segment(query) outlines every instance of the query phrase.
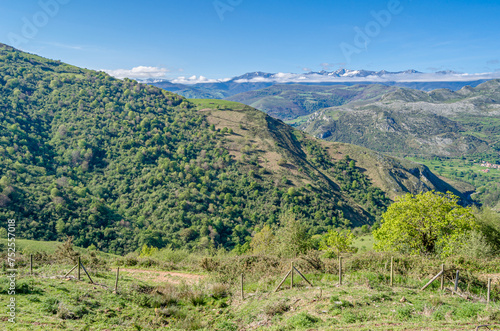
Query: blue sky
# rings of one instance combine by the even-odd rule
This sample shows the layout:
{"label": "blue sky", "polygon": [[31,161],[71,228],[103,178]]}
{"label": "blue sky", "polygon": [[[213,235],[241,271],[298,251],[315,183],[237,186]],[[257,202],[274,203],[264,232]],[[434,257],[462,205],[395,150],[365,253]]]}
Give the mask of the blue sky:
{"label": "blue sky", "polygon": [[[164,76],[170,79],[180,76],[202,75],[211,78],[230,77],[253,71],[298,73],[310,70],[335,70],[340,68],[396,71],[414,69],[425,72],[444,70],[472,73],[500,71],[500,1],[384,0],[304,0],[145,0],[141,1],[89,0],[0,0],[0,41],[43,56],[91,69],[121,70],[127,74],[133,67],[138,76]],[[382,18],[376,19],[372,13],[380,14]]]}

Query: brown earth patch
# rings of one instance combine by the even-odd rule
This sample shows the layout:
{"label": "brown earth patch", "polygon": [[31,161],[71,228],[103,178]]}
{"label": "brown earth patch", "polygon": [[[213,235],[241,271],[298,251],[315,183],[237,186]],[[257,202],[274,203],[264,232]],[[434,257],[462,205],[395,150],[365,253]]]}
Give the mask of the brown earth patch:
{"label": "brown earth patch", "polygon": [[[191,284],[196,283],[206,277],[204,275],[200,275],[184,273],[176,272],[164,271],[156,270],[134,269],[120,269],[120,275],[122,272],[137,279],[148,281],[152,281],[158,283],[166,283],[164,282],[175,284],[186,283]],[[112,270],[116,272],[116,269]]]}

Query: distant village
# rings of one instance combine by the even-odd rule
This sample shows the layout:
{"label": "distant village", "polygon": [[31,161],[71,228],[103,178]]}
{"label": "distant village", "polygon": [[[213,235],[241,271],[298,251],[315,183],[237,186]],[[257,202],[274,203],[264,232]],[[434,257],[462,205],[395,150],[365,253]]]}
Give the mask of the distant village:
{"label": "distant village", "polygon": [[490,171],[490,169],[500,169],[500,165],[498,164],[493,164],[489,162],[483,161],[482,162],[480,165],[480,166],[488,168],[486,169],[479,170],[485,173],[489,173]]}

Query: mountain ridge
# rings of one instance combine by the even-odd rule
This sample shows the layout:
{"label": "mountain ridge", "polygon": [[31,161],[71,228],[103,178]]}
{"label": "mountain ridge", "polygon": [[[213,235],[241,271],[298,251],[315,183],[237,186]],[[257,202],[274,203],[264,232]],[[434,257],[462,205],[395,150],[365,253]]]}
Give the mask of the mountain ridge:
{"label": "mountain ridge", "polygon": [[[312,134],[327,139],[357,144],[380,151],[410,154],[421,154],[425,149],[428,155],[455,156],[496,150],[495,143],[499,134],[495,131],[495,122],[491,122],[491,128],[488,136],[474,132],[474,126],[484,120],[496,121],[500,116],[500,80],[492,80],[474,87],[465,87],[457,91],[443,89],[426,92],[401,88],[387,93],[378,99],[326,108],[308,116],[299,127]],[[406,150],[400,149],[406,145]]]}
{"label": "mountain ridge", "polygon": [[[183,247],[189,249],[216,247],[234,248],[245,244],[256,227],[265,224],[276,226],[281,213],[290,210],[307,225],[311,233],[322,233],[333,227],[351,227],[374,223],[393,197],[406,192],[436,189],[455,189],[427,173],[425,166],[414,164],[408,167],[384,162],[393,179],[378,187],[373,184],[379,172],[359,153],[359,160],[352,159],[342,148],[354,155],[361,148],[349,145],[331,145],[293,128],[253,108],[237,103],[218,100],[188,100],[176,94],[128,79],[117,80],[102,72],[92,71],[0,46],[0,206],[0,224],[5,225],[8,219],[16,219],[18,235],[28,239],[59,240],[72,236],[76,245],[122,254],[135,250],[143,245],[154,247]],[[374,153],[373,159],[387,160],[382,154]]]}
{"label": "mountain ridge", "polygon": [[207,79],[194,76],[189,78],[182,77],[171,80],[144,80],[143,82],[180,94],[188,98],[200,98],[207,97],[221,99],[229,98],[237,94],[261,89],[280,84],[294,84],[327,86],[340,85],[350,86],[360,84],[382,84],[388,86],[404,87],[427,91],[443,88],[458,90],[468,85],[473,87],[493,78],[485,74],[467,75],[451,71],[440,71],[433,73],[425,73],[411,69],[403,71],[392,72],[385,70],[375,71],[363,70],[339,69],[334,71],[312,71],[300,74],[292,73],[270,73],[258,71],[246,73],[235,77],[223,79]]}

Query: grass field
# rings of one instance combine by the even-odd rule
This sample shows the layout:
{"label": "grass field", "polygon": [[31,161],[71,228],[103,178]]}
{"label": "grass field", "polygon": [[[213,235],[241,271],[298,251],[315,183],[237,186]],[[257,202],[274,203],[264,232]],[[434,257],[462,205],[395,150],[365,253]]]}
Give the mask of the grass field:
{"label": "grass field", "polygon": [[480,166],[480,162],[475,162],[459,159],[435,160],[430,160],[419,158],[407,158],[413,161],[424,164],[437,173],[442,176],[464,181],[477,186],[484,185],[492,181],[500,182],[500,169],[491,169],[489,173],[481,172],[487,168]]}
{"label": "grass field", "polygon": [[[440,268],[441,261],[425,258],[396,255],[394,285],[390,286],[387,260],[390,255],[369,252],[346,255],[343,267],[344,273],[340,286],[336,259],[322,259],[323,268],[310,268],[314,257],[293,259],[295,265],[313,285],[308,284],[295,272],[293,290],[289,276],[277,292],[273,292],[289,268],[291,260],[282,261],[273,256],[237,256],[219,253],[212,255],[191,254],[167,249],[156,254],[156,258],[131,256],[100,260],[106,263],[92,263],[87,251],[81,257],[94,280],[92,285],[82,271],[81,280],[75,278],[75,271],[68,277],[62,277],[72,266],[71,262],[53,262],[36,261],[33,276],[28,275],[27,256],[18,253],[18,273],[16,281],[16,325],[8,322],[5,308],[0,314],[0,325],[3,330],[233,330],[472,330],[478,325],[487,324],[491,330],[500,330],[500,307],[499,301],[500,274],[494,280],[493,304],[487,305],[484,300],[486,293],[484,282],[475,276],[479,270],[494,272],[500,263],[493,261],[457,261],[461,263],[462,277],[458,289],[468,297],[452,296],[449,291],[440,291],[438,280],[423,292],[419,290]],[[0,279],[0,297],[3,303],[11,299],[5,264]],[[444,287],[451,287],[456,266],[449,260]],[[360,250],[373,244],[371,234],[357,238],[355,244]],[[53,243],[27,242],[25,247],[48,250]],[[250,268],[244,274],[244,286],[245,300],[241,298],[239,268]],[[121,268],[117,293],[113,292],[117,265]],[[178,270],[190,270],[189,274]]]}
{"label": "grass field", "polygon": [[241,110],[248,106],[245,105],[237,102],[217,99],[187,99],[196,106],[198,110],[211,109],[222,109]]}
{"label": "grass field", "polygon": [[483,172],[488,168],[480,166],[480,160],[473,161],[458,159],[432,160],[417,158],[407,158],[413,161],[426,165],[430,170],[439,175],[459,182],[452,185],[457,186],[461,186],[460,182],[465,182],[475,187],[476,192],[472,197],[480,203],[490,207],[496,208],[500,210],[500,169],[492,169],[487,173]]}
{"label": "grass field", "polygon": [[356,238],[353,243],[353,247],[357,248],[359,252],[368,251],[373,251],[374,239],[372,234],[366,234],[368,235],[363,235]]}
{"label": "grass field", "polygon": [[[87,280],[20,276],[17,280],[16,310],[17,322],[15,326],[8,323],[4,316],[0,323],[4,330],[214,330],[419,330],[473,330],[476,325],[489,324],[491,330],[500,330],[500,306],[496,303],[488,306],[483,302],[474,302],[439,291],[439,281],[423,292],[417,289],[428,280],[408,279],[397,274],[394,287],[388,286],[388,276],[370,272],[345,272],[342,286],[338,286],[338,275],[316,273],[304,275],[315,285],[311,288],[295,273],[294,289],[289,289],[290,281],[286,281],[278,293],[272,291],[283,275],[267,278],[267,286],[262,282],[245,283],[246,300],[242,300],[237,285],[229,286],[208,279],[195,283],[171,284],[157,281],[153,278],[147,281],[140,280],[126,272],[121,273],[118,293],[113,293],[115,273],[110,271],[93,273],[94,285]],[[3,275],[0,279],[0,295],[5,301],[8,281]],[[60,275],[68,269],[69,265],[51,271]]]}

